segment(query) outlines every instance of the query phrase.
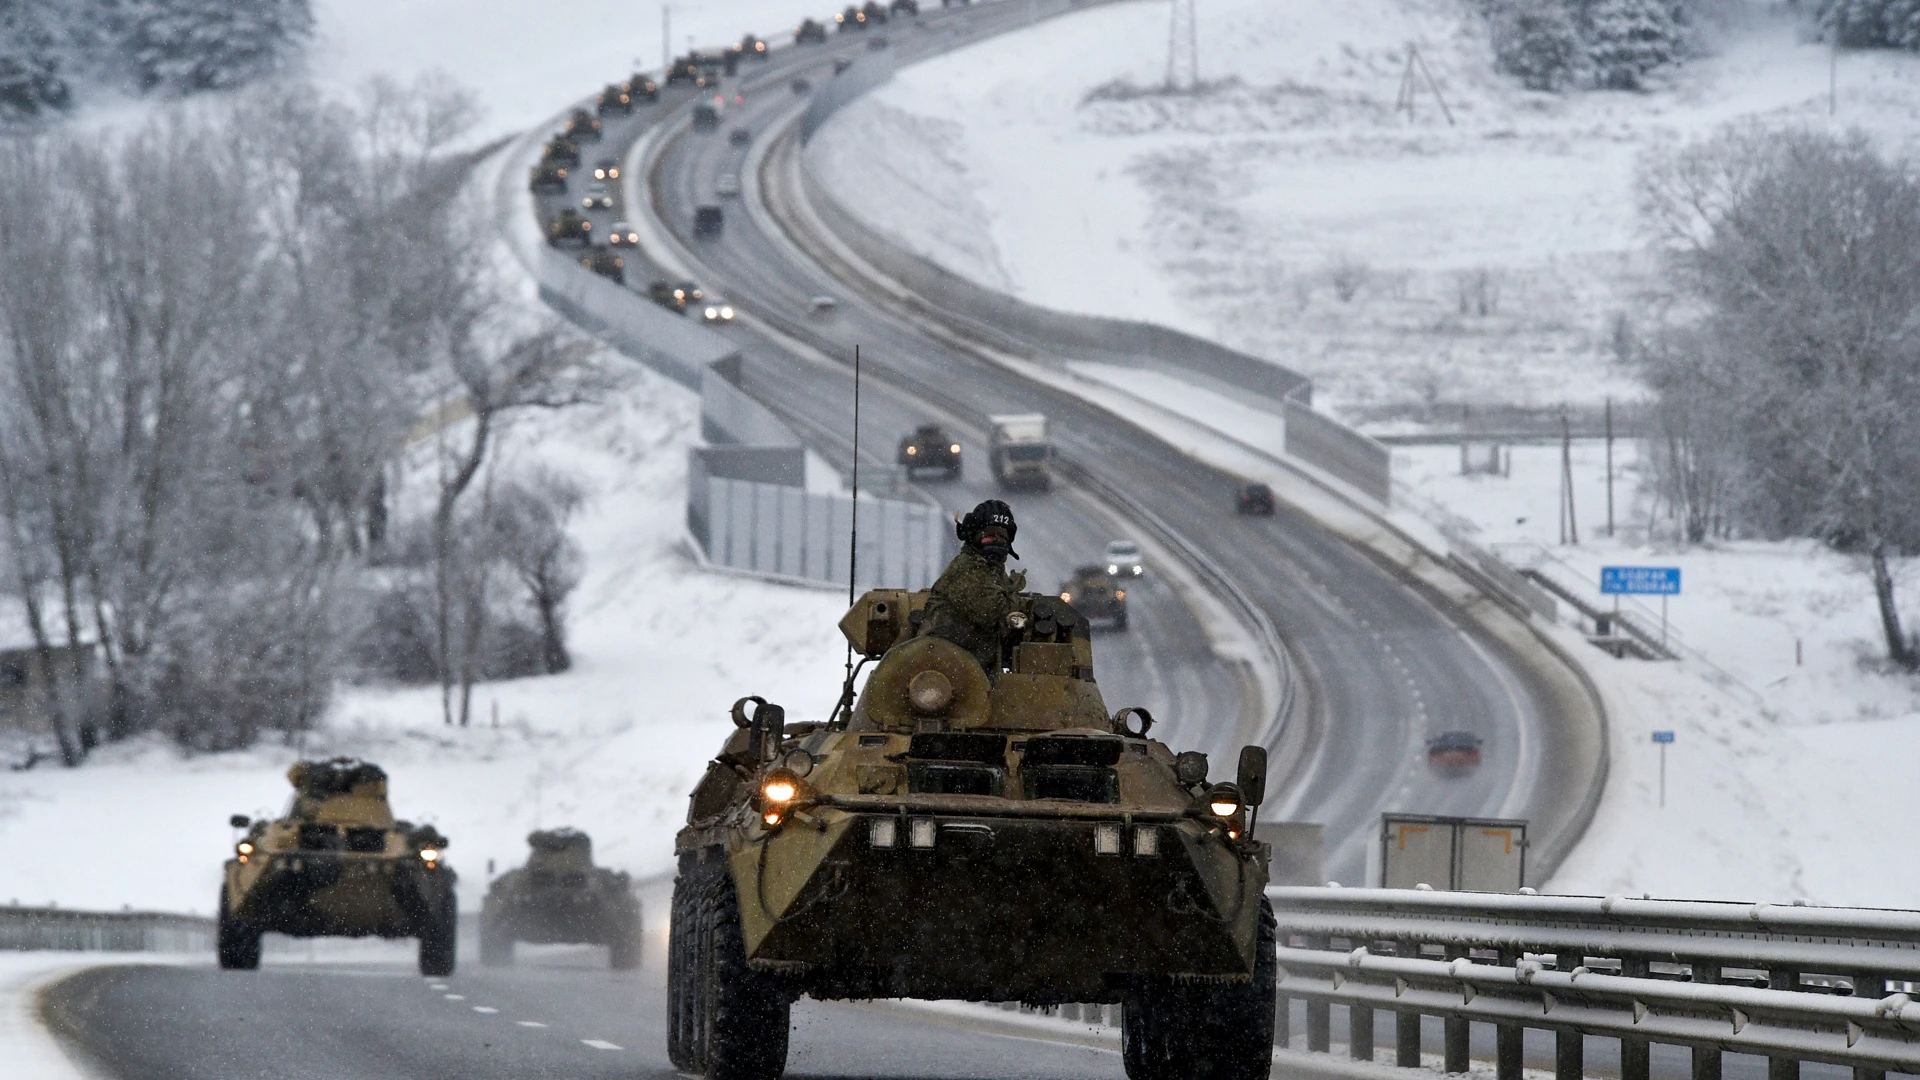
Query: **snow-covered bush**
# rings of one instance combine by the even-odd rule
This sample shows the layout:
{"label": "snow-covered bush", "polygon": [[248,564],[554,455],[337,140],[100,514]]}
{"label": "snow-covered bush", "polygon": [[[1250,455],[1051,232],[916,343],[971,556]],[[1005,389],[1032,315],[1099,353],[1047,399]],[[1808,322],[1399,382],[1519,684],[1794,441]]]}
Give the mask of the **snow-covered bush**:
{"label": "snow-covered bush", "polygon": [[1920,51],[1920,0],[1823,0],[1816,12],[1823,34],[1846,47],[1894,47]]}
{"label": "snow-covered bush", "polygon": [[1587,53],[1598,85],[1612,89],[1639,89],[1647,73],[1677,62],[1681,55],[1681,28],[1669,0],[1599,0],[1589,8]]}
{"label": "snow-covered bush", "polygon": [[282,67],[311,34],[313,18],[309,0],[125,0],[122,10],[123,50],[141,88],[189,92],[238,86]]}
{"label": "snow-covered bush", "polygon": [[1571,80],[1580,56],[1581,42],[1575,20],[1560,0],[1501,0],[1488,8],[1490,36],[1498,69],[1517,77],[1528,89],[1548,91],[1557,89]]}
{"label": "snow-covered bush", "polygon": [[61,15],[48,0],[8,0],[0,5],[0,117],[32,117],[47,110],[64,108],[71,96],[64,72],[66,43]]}

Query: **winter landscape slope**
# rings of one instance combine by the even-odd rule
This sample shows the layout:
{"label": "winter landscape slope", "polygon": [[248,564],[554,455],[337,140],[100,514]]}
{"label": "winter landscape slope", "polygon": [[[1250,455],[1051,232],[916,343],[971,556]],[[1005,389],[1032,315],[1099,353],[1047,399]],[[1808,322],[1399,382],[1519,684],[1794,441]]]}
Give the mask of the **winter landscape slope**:
{"label": "winter landscape slope", "polygon": [[[1313,374],[1319,403],[1379,431],[1455,422],[1459,406],[1595,404],[1644,394],[1611,347],[1616,317],[1635,308],[1652,270],[1635,223],[1634,174],[1642,155],[1731,122],[1861,125],[1898,153],[1913,146],[1920,67],[1910,55],[1849,53],[1839,58],[1836,120],[1827,119],[1828,52],[1807,42],[1794,13],[1767,5],[1724,4],[1702,32],[1703,55],[1640,93],[1531,94],[1493,71],[1481,26],[1447,0],[1338,0],[1316,4],[1224,0],[1200,7],[1201,92],[1141,95],[1164,74],[1167,7],[1143,3],[1093,11],[908,69],[825,127],[809,149],[810,162],[850,207],[909,247],[983,283],[1056,308],[1167,322]],[[1461,476],[1456,446],[1396,449],[1399,515],[1443,544],[1430,521],[1591,584],[1603,564],[1679,565],[1687,592],[1670,606],[1675,635],[1699,651],[1679,666],[1581,656],[1609,700],[1613,754],[1607,794],[1593,830],[1551,885],[1558,890],[1906,905],[1919,885],[1897,839],[1875,825],[1886,793],[1920,780],[1920,680],[1884,668],[1871,589],[1853,561],[1809,544],[1738,543],[1687,549],[1667,542],[1639,447],[1619,446],[1615,466],[1618,536],[1602,538],[1606,465],[1598,443],[1577,444],[1573,468],[1583,543],[1563,544],[1558,528],[1560,448],[1514,446],[1509,474]],[[1259,477],[1256,451],[1275,434],[1235,423],[1235,403],[1145,373],[1081,371],[1093,393],[1196,453]],[[1417,44],[1455,121],[1450,126],[1425,83],[1409,117],[1392,109],[1411,41]],[[1461,289],[1482,280],[1494,290],[1491,312],[1462,314]],[[1664,807],[1652,730],[1673,730]],[[1911,560],[1899,570],[1902,602],[1920,601]],[[1356,291],[1344,302],[1335,289],[1344,274]]]}

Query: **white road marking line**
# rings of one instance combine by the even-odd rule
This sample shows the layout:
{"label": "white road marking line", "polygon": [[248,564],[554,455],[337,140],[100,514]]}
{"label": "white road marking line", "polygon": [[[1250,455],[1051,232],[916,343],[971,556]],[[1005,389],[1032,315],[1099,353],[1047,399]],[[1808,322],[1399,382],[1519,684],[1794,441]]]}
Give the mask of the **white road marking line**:
{"label": "white road marking line", "polygon": [[621,1046],[604,1040],[594,1039],[583,1039],[582,1042],[587,1045],[602,1050],[623,1050]]}
{"label": "white road marking line", "polygon": [[535,1021],[522,1020],[515,1022],[520,1026],[532,1028],[544,1028],[548,1026],[544,1023]]}
{"label": "white road marking line", "polygon": [[474,1012],[485,1014],[494,1014],[499,1011],[497,1008],[484,1006],[472,1006]]}
{"label": "white road marking line", "polygon": [[445,991],[449,989],[448,985],[443,983],[429,983],[429,989],[436,991]]}
{"label": "white road marking line", "polygon": [[466,1000],[464,995],[454,994],[449,993],[444,995],[445,999],[452,1001],[462,1001]]}

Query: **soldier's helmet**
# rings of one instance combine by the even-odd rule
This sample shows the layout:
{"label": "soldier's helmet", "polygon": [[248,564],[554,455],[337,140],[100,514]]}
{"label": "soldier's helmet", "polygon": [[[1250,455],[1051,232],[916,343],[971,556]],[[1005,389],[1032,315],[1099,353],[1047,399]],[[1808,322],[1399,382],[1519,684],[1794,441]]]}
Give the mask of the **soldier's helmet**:
{"label": "soldier's helmet", "polygon": [[981,531],[991,527],[997,527],[1004,530],[1011,546],[1017,533],[1017,525],[1010,507],[1001,500],[990,499],[981,502],[964,516],[956,520],[956,536],[964,543],[975,543]]}

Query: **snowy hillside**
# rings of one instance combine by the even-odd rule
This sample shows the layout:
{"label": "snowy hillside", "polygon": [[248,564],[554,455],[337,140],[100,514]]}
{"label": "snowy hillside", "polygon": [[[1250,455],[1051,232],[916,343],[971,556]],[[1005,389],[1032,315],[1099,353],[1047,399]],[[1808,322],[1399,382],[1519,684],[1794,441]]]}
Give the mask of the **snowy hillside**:
{"label": "snowy hillside", "polygon": [[[1459,0],[1211,0],[1198,6],[1199,94],[1142,93],[1165,78],[1168,6],[1137,2],[1080,14],[911,68],[828,126],[812,145],[812,160],[863,214],[919,250],[982,282],[1061,309],[1154,319],[1299,367],[1317,380],[1317,399],[1351,419],[1395,426],[1457,416],[1457,403],[1591,404],[1640,392],[1611,349],[1616,314],[1632,309],[1647,272],[1634,215],[1634,166],[1646,150],[1730,121],[1863,125],[1905,150],[1920,130],[1920,63],[1907,54],[1843,54],[1836,121],[1827,119],[1828,55],[1783,6],[1728,1],[1702,38],[1713,54],[1660,76],[1651,92],[1532,93],[1493,71],[1484,29]],[[1419,82],[1411,115],[1395,108],[1413,41],[1440,91]]]}

